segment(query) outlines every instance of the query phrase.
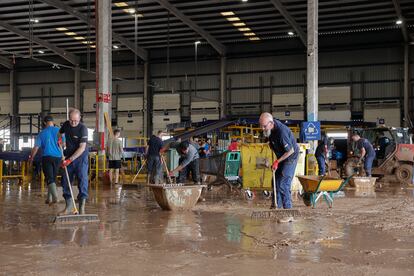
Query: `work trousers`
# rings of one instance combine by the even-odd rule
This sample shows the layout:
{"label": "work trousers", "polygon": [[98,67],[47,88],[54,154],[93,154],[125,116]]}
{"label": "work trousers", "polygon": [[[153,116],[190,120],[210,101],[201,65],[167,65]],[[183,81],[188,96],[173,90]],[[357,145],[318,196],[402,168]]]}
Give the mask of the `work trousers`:
{"label": "work trousers", "polygon": [[149,155],[147,158],[147,166],[149,177],[150,183],[160,184],[162,179],[162,165],[161,161],[160,156],[153,155]]}
{"label": "work trousers", "polygon": [[[281,162],[273,177],[275,177],[276,187],[276,191],[277,207],[280,208],[288,209],[292,208],[291,193],[291,185],[294,175],[297,163],[297,159],[293,160],[286,160]],[[272,193],[272,205],[274,202],[274,193]],[[272,189],[273,187],[273,180],[272,182]]]}
{"label": "work trousers", "polygon": [[318,165],[319,172],[317,173],[320,175],[325,175],[326,171],[325,164],[325,158],[322,154],[321,156],[316,156],[317,161]]}
{"label": "work trousers", "polygon": [[56,179],[58,174],[61,161],[62,157],[43,156],[42,159],[42,168],[47,184],[56,183]]}
{"label": "work trousers", "polygon": [[[73,161],[67,168],[69,176],[70,183],[73,183],[74,178],[75,174],[78,180],[78,185],[79,193],[77,197],[78,200],[85,199],[89,198],[88,197],[88,153],[86,150],[82,155]],[[63,196],[66,199],[70,199],[71,196],[65,171],[62,176]]]}
{"label": "work trousers", "polygon": [[[200,173],[199,160],[198,158],[191,162],[186,166],[179,172],[178,181],[180,183],[186,183],[188,175],[191,172],[193,182],[197,184],[201,183]],[[183,160],[182,157],[181,159],[180,157],[179,164],[181,164]]]}

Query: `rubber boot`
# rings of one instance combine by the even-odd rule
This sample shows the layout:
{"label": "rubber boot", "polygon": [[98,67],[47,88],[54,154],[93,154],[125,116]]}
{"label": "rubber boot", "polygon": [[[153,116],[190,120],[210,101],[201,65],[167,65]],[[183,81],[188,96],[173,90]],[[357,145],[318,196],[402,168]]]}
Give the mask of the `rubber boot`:
{"label": "rubber boot", "polygon": [[72,200],[72,198],[67,198],[69,199],[65,199],[66,203],[65,209],[62,211],[57,214],[59,215],[68,215],[73,214],[74,208]]}
{"label": "rubber boot", "polygon": [[57,203],[58,200],[56,199],[58,198],[57,194],[57,190],[56,185],[55,183],[52,183],[48,185],[48,194],[50,194],[49,199],[50,199],[49,201],[49,205],[51,205]]}
{"label": "rubber boot", "polygon": [[45,201],[45,204],[49,204],[49,206],[52,202],[52,196],[51,191],[48,185],[48,189],[47,198]]}
{"label": "rubber boot", "polygon": [[85,209],[86,199],[80,199],[79,204],[79,214],[85,214]]}

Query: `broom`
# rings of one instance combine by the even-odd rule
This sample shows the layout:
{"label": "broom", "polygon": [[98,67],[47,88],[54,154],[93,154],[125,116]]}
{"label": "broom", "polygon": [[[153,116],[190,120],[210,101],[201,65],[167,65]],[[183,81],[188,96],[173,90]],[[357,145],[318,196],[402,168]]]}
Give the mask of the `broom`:
{"label": "broom", "polygon": [[[277,209],[275,210],[263,211],[253,211],[251,215],[252,220],[253,219],[276,219],[276,220],[293,217],[298,217],[301,215],[298,209]],[[274,203],[273,201],[274,206],[277,206],[276,191],[276,187],[275,170],[272,170],[273,175],[272,179],[273,183]]]}

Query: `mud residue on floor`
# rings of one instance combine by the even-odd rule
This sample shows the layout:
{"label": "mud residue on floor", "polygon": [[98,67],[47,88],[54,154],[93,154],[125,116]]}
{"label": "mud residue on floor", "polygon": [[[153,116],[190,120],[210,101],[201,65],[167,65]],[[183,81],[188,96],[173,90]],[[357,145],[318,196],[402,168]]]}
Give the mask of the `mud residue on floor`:
{"label": "mud residue on floor", "polygon": [[154,200],[150,189],[140,186],[128,186],[104,187],[92,184],[87,212],[99,214],[101,222],[96,224],[54,225],[50,222],[56,212],[64,206],[62,200],[57,206],[49,207],[44,204],[45,191],[35,185],[0,185],[0,275],[259,275],[412,275],[414,271],[414,198],[412,190],[399,188],[383,189],[368,193],[347,189],[345,196],[335,199],[333,209],[328,208],[324,202],[320,202],[315,209],[305,206],[300,199],[294,202],[295,207],[303,214],[292,223],[279,223],[269,220],[251,219],[252,210],[267,210],[271,202],[260,193],[256,193],[253,201],[247,201],[240,190],[217,187],[204,193],[205,200],[196,205],[192,212],[168,212],[160,210]]}

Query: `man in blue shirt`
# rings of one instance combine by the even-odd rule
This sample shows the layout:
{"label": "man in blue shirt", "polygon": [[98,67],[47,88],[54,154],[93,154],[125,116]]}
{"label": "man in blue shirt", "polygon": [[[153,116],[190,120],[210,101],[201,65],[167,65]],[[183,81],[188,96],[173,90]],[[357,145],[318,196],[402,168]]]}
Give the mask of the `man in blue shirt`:
{"label": "man in blue shirt", "polygon": [[[64,134],[66,148],[64,154],[66,159],[62,163],[61,167],[66,167],[68,171],[70,181],[72,184],[75,174],[78,180],[78,184],[79,194],[78,193],[79,211],[80,214],[85,214],[85,204],[88,197],[88,169],[89,165],[88,158],[89,152],[87,147],[88,135],[88,131],[86,126],[80,122],[81,116],[80,111],[76,109],[72,109],[69,113],[69,120],[63,124],[59,131],[59,138]],[[72,214],[74,209],[69,188],[69,184],[65,175],[62,178],[63,193],[66,203],[66,208],[58,215],[63,215]]]}
{"label": "man in blue shirt", "polygon": [[33,161],[35,156],[37,153],[40,147],[42,151],[42,167],[48,186],[48,195],[45,203],[51,205],[56,203],[57,201],[56,178],[58,173],[60,163],[62,158],[60,150],[58,146],[58,138],[57,134],[60,128],[54,126],[53,119],[51,116],[45,116],[44,119],[45,127],[39,134],[36,139],[35,145],[31,152],[30,161]]}
{"label": "man in blue shirt", "polygon": [[151,183],[160,184],[162,181],[162,168],[161,157],[160,153],[163,147],[163,143],[162,139],[163,133],[162,131],[158,131],[157,136],[152,135],[148,142],[146,149],[147,167],[148,172],[147,179],[147,183]]}
{"label": "man in blue shirt", "polygon": [[325,167],[325,163],[328,159],[328,140],[325,134],[323,134],[315,151],[315,156],[317,160],[319,171],[319,173],[318,174],[322,176],[325,175],[326,171]]}
{"label": "man in blue shirt", "polygon": [[[259,122],[264,134],[264,136],[268,138],[270,147],[274,152],[277,158],[272,165],[276,184],[276,195],[278,208],[288,209],[292,208],[291,195],[291,183],[294,176],[299,154],[299,148],[293,135],[290,129],[279,121],[274,119],[273,118],[272,114],[266,112],[261,114]],[[274,196],[272,193],[272,203],[271,208],[275,208],[274,202]]]}
{"label": "man in blue shirt", "polygon": [[365,157],[364,164],[364,168],[366,175],[366,176],[371,177],[372,164],[374,159],[375,159],[375,151],[373,147],[370,142],[366,139],[365,138],[361,138],[359,134],[357,133],[353,133],[351,137],[354,142],[356,142],[356,146],[357,148],[360,152],[359,162],[357,163],[362,163],[362,162]]}

